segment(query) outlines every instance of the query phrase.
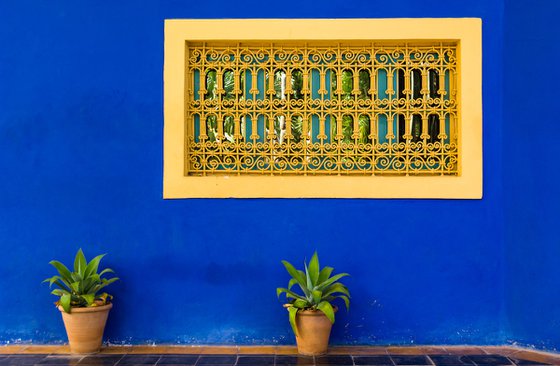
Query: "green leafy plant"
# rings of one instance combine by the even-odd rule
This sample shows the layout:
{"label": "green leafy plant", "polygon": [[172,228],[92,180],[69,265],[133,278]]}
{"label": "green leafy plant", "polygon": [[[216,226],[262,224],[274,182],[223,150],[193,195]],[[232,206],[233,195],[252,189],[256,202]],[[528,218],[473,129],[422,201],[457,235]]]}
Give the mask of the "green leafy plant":
{"label": "green leafy plant", "polygon": [[[332,302],[337,298],[343,300],[347,310],[349,309],[350,300],[350,295],[347,287],[338,281],[349,274],[343,273],[331,276],[334,269],[331,267],[320,268],[317,252],[315,252],[308,265],[304,262],[305,271],[295,269],[293,265],[286,261],[281,261],[291,277],[287,288],[277,288],[277,296],[285,295],[288,302],[285,306],[289,313],[289,320],[295,334],[297,335],[296,316],[298,311],[309,310],[322,311],[333,324],[335,321],[335,312]],[[303,293],[303,295],[299,294],[292,290],[293,286],[297,284]]]}
{"label": "green leafy plant", "polygon": [[101,277],[106,274],[114,273],[113,269],[107,268],[98,273],[99,264],[105,254],[95,257],[88,263],[81,248],[79,249],[74,260],[74,272],[70,271],[65,265],[58,261],[54,260],[49,262],[57,270],[59,274],[44,280],[43,282],[49,282],[50,286],[54,285],[58,287],[50,293],[61,298],[54,304],[62,306],[65,312],[70,313],[72,307],[87,307],[107,305],[113,297],[106,293],[99,293],[101,289],[118,280],[117,276],[109,279]]}

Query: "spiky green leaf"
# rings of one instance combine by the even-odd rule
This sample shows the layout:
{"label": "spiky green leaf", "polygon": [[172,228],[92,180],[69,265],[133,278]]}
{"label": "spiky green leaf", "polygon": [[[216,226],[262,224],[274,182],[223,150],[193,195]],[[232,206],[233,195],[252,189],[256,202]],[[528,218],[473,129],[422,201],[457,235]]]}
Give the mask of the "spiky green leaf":
{"label": "spiky green leaf", "polygon": [[90,261],[87,265],[85,269],[84,276],[86,278],[94,274],[97,274],[98,269],[100,261],[106,255],[104,254],[97,256]]}
{"label": "spiky green leaf", "polygon": [[287,298],[300,299],[305,299],[305,298],[290,290],[285,288],[277,288],[277,297],[279,297],[282,295],[280,294],[285,294]]}
{"label": "spiky green leaf", "polygon": [[87,304],[87,306],[91,306],[93,303],[95,299],[95,295],[93,294],[85,294],[81,296],[86,302]]}
{"label": "spiky green leaf", "polygon": [[110,273],[114,273],[114,272],[111,268],[107,268],[103,270],[99,273],[99,276],[103,276],[105,274]]}
{"label": "spiky green leaf", "polygon": [[60,304],[65,312],[68,313],[72,312],[71,311],[71,295],[69,294],[63,294],[60,298]]}
{"label": "spiky green leaf", "polygon": [[312,286],[316,286],[319,278],[320,273],[319,266],[319,262],[317,252],[315,252],[312,257],[309,263],[308,270]]}
{"label": "spiky green leaf", "polygon": [[296,283],[297,285],[297,280],[294,278],[290,279],[290,280],[288,284],[288,289],[291,289]]}
{"label": "spiky green leaf", "polygon": [[66,294],[70,294],[69,292],[61,289],[55,289],[51,291],[51,294],[58,296],[62,296]]}
{"label": "spiky green leaf", "polygon": [[87,262],[84,254],[81,248],[80,248],[77,253],[75,257],[74,264],[74,272],[78,273],[79,275],[83,277],[87,264]]}
{"label": "spiky green leaf", "polygon": [[327,296],[331,294],[337,293],[341,293],[349,297],[350,295],[348,289],[343,284],[339,283],[334,283],[324,289],[323,294],[323,296]]}
{"label": "spiky green leaf", "polygon": [[305,309],[309,307],[310,305],[308,301],[301,299],[297,299],[291,304],[295,307],[299,309]]}
{"label": "spiky green leaf", "polygon": [[317,287],[319,290],[323,290],[330,285],[335,282],[344,277],[349,276],[349,274],[347,273],[342,273],[331,277],[327,280],[322,283],[321,285]]}
{"label": "spiky green leaf", "polygon": [[340,296],[335,296],[335,298],[339,298],[343,300],[345,304],[346,310],[349,311],[350,304],[350,300],[349,300],[348,296],[344,295],[338,295]]}
{"label": "spiky green leaf", "polygon": [[312,292],[313,304],[315,305],[320,303],[321,301],[322,296],[322,292],[318,290],[313,290]]}
{"label": "spiky green leaf", "polygon": [[314,286],[312,282],[310,274],[306,263],[304,262],[305,273],[306,277],[306,285],[308,290],[312,291],[312,290]]}
{"label": "spiky green leaf", "polygon": [[330,303],[327,301],[322,301],[317,305],[317,309],[323,312],[331,322],[332,323],[336,322],[335,321],[334,310]]}
{"label": "spiky green leaf", "polygon": [[283,260],[282,262],[288,273],[295,279],[302,290],[307,295],[309,291],[306,287],[306,281],[305,276],[302,276],[302,273],[294,268],[293,265],[288,262]]}
{"label": "spiky green leaf", "polygon": [[293,331],[296,336],[298,336],[298,334],[296,322],[296,316],[299,309],[295,307],[291,306],[289,308],[288,306],[289,317],[289,321]]}
{"label": "spiky green leaf", "polygon": [[325,266],[320,272],[319,277],[317,282],[317,286],[321,284],[329,278],[331,274],[334,269],[331,267]]}
{"label": "spiky green leaf", "polygon": [[58,261],[54,260],[49,262],[49,264],[56,268],[62,278],[68,283],[73,282],[72,278],[72,274],[68,268],[63,264]]}

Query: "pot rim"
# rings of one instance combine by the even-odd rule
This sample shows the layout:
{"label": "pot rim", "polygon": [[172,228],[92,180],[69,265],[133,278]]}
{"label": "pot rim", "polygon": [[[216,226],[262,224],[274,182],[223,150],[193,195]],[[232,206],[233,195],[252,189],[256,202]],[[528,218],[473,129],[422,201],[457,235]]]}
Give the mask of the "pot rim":
{"label": "pot rim", "polygon": [[[84,307],[71,307],[71,311],[70,313],[66,313],[67,314],[71,315],[73,313],[87,313],[94,312],[109,311],[113,306],[112,302],[108,304],[100,306]],[[62,306],[58,305],[57,307],[59,311],[65,313],[63,309]]]}
{"label": "pot rim", "polygon": [[[300,310],[302,309],[298,310],[296,315],[302,315],[319,316],[323,315],[326,316],[322,311],[318,310],[309,310],[311,309],[304,310]],[[338,307],[336,305],[332,305],[334,313],[335,313],[338,311]]]}

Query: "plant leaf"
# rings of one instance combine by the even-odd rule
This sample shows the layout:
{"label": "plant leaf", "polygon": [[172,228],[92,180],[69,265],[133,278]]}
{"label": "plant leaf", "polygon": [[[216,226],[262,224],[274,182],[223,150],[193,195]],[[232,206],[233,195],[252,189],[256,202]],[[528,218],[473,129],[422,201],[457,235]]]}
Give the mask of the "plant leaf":
{"label": "plant leaf", "polygon": [[55,267],[63,279],[68,283],[73,282],[72,275],[70,271],[65,265],[58,261],[54,260],[49,262],[53,267]]}
{"label": "plant leaf", "polygon": [[311,277],[306,263],[304,262],[305,271],[306,279],[306,285],[308,290],[311,291],[312,291],[313,287],[314,287],[312,281],[311,282]]}
{"label": "plant leaf", "polygon": [[57,282],[58,281],[62,279],[60,276],[54,276],[49,279],[45,280],[45,281],[49,280],[49,286],[52,286],[52,284]]}
{"label": "plant leaf", "polygon": [[87,306],[91,306],[93,303],[95,299],[95,295],[93,294],[86,294],[81,296],[86,302],[87,304]]}
{"label": "plant leaf", "polygon": [[291,306],[289,308],[288,306],[289,317],[289,321],[293,331],[296,336],[298,336],[296,321],[296,316],[299,309],[295,307]]}
{"label": "plant leaf", "polygon": [[323,290],[328,286],[342,278],[350,275],[347,273],[342,273],[331,277],[316,288],[322,291]]}
{"label": "plant leaf", "polygon": [[302,272],[297,270],[288,262],[283,260],[282,262],[289,274],[295,279],[302,290],[306,296],[310,293],[309,292],[306,286],[306,281],[305,276]]}
{"label": "plant leaf", "polygon": [[309,270],[309,276],[311,280],[312,286],[316,286],[318,282],[320,272],[319,269],[319,262],[317,252],[315,252],[312,257],[309,263],[308,272]]}
{"label": "plant leaf", "polygon": [[322,296],[322,292],[318,290],[313,290],[315,291],[312,291],[313,304],[315,305],[320,303],[321,301]]}
{"label": "plant leaf", "polygon": [[71,288],[73,292],[78,293],[80,292],[80,282],[78,281],[71,283]]}
{"label": "plant leaf", "polygon": [[51,291],[51,294],[58,296],[63,296],[65,294],[69,294],[69,292],[64,290],[59,289],[55,289]]}
{"label": "plant leaf", "polygon": [[107,268],[103,270],[99,273],[99,276],[102,276],[103,274],[110,273],[115,273],[111,268]]}
{"label": "plant leaf", "polygon": [[294,285],[298,282],[297,281],[295,278],[294,278],[290,279],[288,286],[288,289],[291,289],[293,286]]}
{"label": "plant leaf", "polygon": [[90,261],[87,265],[84,272],[84,277],[86,278],[94,274],[97,274],[98,269],[100,261],[105,255],[106,254],[102,254],[97,256]]}
{"label": "plant leaf", "polygon": [[306,300],[303,297],[292,291],[285,288],[277,288],[277,295],[279,298],[281,294],[284,293],[285,293],[287,298],[290,298]]}
{"label": "plant leaf", "polygon": [[350,295],[348,289],[341,283],[335,283],[331,285],[324,289],[323,296],[327,296],[338,292],[350,297]]}
{"label": "plant leaf", "polygon": [[96,293],[102,288],[103,288],[120,279],[116,277],[115,277],[108,280],[106,279],[102,279],[102,284],[100,285],[99,286],[95,292]]}
{"label": "plant leaf", "polygon": [[321,301],[317,306],[317,309],[323,312],[331,322],[333,325],[335,321],[334,310],[329,302],[325,301]]}
{"label": "plant leaf", "polygon": [[345,304],[346,310],[349,311],[350,303],[350,301],[348,297],[344,295],[338,295],[340,296],[335,296],[335,298],[339,298],[343,300]]}
{"label": "plant leaf", "polygon": [[78,273],[79,275],[83,277],[87,264],[87,262],[83,252],[81,248],[80,248],[77,253],[74,262],[74,272]]}
{"label": "plant leaf", "polygon": [[72,312],[71,311],[71,295],[69,294],[63,294],[60,298],[60,304],[65,312],[68,313]]}
{"label": "plant leaf", "polygon": [[310,305],[306,300],[300,299],[296,299],[293,303],[292,305],[295,307],[297,307],[299,309],[305,309],[310,307]]}
{"label": "plant leaf", "polygon": [[85,279],[83,283],[83,289],[82,289],[84,293],[90,293],[93,286],[97,285],[101,283],[101,280],[98,274],[95,274]]}
{"label": "plant leaf", "polygon": [[71,274],[72,280],[72,282],[81,281],[83,279],[81,275],[80,274],[76,272],[72,272]]}
{"label": "plant leaf", "polygon": [[331,267],[324,267],[320,272],[319,277],[317,282],[317,286],[321,284],[329,278],[331,274],[334,269]]}
{"label": "plant leaf", "polygon": [[59,281],[55,281],[54,284],[55,284],[61,289],[68,292],[71,292],[70,287],[69,285],[63,282]]}

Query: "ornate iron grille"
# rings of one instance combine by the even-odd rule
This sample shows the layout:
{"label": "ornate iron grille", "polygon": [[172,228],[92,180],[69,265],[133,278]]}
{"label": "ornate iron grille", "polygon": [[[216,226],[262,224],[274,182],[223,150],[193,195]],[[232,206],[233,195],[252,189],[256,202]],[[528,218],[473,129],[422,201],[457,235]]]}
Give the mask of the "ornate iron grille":
{"label": "ornate iron grille", "polygon": [[185,169],[188,175],[235,174],[285,174],[376,175],[380,174],[415,175],[458,175],[457,44],[440,42],[424,43],[280,43],[187,43],[186,104],[186,146]]}

